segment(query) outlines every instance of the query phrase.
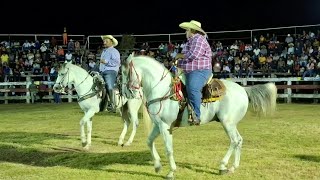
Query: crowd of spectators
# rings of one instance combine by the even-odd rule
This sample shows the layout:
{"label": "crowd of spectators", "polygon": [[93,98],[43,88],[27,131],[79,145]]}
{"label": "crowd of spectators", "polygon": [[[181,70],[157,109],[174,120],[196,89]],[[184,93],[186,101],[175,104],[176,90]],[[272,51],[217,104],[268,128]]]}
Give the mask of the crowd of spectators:
{"label": "crowd of spectators", "polygon": [[[287,34],[286,37],[278,38],[276,34],[263,34],[258,37],[254,37],[252,43],[245,43],[240,40],[235,40],[234,43],[225,45],[218,41],[211,40],[211,47],[213,54],[212,62],[213,66],[213,71],[218,78],[240,78],[265,77],[298,77],[319,77],[320,71],[320,54],[318,53],[320,49],[320,33],[319,29],[316,33],[303,31],[302,34]],[[180,53],[185,43],[177,44],[169,43],[165,44],[161,43],[155,52],[150,51],[142,45],[141,49],[141,53],[153,56],[161,62],[169,69],[172,61],[178,53]]]}
{"label": "crowd of spectators", "polygon": [[[319,77],[320,63],[320,54],[318,53],[320,49],[320,30],[316,32],[308,31],[304,31],[300,34],[288,34],[284,37],[279,38],[275,33],[271,35],[268,33],[253,38],[252,43],[246,43],[240,40],[236,40],[231,44],[222,44],[220,41],[210,40],[213,57],[213,71],[218,78],[242,78],[287,76],[306,77]],[[14,82],[21,81],[21,76],[28,74],[37,75],[41,80],[54,81],[57,75],[56,66],[67,59],[72,59],[73,63],[83,67],[88,70],[94,70],[98,71],[100,56],[102,50],[99,46],[97,50],[90,52],[82,49],[79,41],[74,42],[71,38],[66,47],[58,44],[53,36],[50,42],[48,39],[42,42],[36,41],[24,41],[21,46],[19,42],[12,42],[2,41],[0,47],[0,82],[7,81],[12,81]],[[150,48],[147,42],[141,45],[137,53],[154,57],[169,69],[175,56],[180,53],[184,45],[184,42],[180,43],[162,43],[156,48]]]}
{"label": "crowd of spectators", "polygon": [[72,59],[75,64],[80,64],[81,60],[80,44],[79,40],[74,42],[71,38],[66,46],[59,45],[54,37],[52,37],[51,41],[47,40],[41,42],[37,40],[35,41],[29,41],[27,40],[21,44],[19,41],[2,41],[0,45],[0,82],[4,82],[8,81],[15,82],[19,82],[24,75],[32,75],[35,77],[41,77],[41,80],[48,81],[53,81],[57,77],[57,73],[56,68],[59,63],[63,62],[67,59]]}

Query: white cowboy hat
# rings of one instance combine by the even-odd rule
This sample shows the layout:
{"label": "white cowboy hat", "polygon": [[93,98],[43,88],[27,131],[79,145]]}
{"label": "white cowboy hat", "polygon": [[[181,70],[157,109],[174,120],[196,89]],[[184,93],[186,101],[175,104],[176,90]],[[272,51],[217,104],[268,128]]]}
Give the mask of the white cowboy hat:
{"label": "white cowboy hat", "polygon": [[202,34],[206,34],[205,32],[201,27],[201,23],[197,21],[193,20],[189,21],[191,22],[184,22],[180,24],[179,25],[180,28],[188,30],[189,29],[197,30],[198,31],[204,33]]}
{"label": "white cowboy hat", "polygon": [[102,40],[109,39],[113,42],[113,45],[114,47],[118,45],[118,43],[117,39],[116,39],[111,35],[105,35],[101,36]]}

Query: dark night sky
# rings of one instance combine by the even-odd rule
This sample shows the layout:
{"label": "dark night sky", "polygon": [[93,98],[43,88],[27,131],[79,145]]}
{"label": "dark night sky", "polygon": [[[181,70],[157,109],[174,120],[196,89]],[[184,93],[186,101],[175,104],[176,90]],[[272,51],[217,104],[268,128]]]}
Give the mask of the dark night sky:
{"label": "dark night sky", "polygon": [[[102,5],[103,0],[99,2],[94,2],[94,0],[86,1],[85,5],[77,1],[82,8],[77,7],[74,5],[65,5],[55,2],[53,7],[49,4],[45,6],[36,7],[36,4],[25,3],[8,9],[5,16],[1,18],[2,24],[0,29],[0,33],[5,34],[61,34],[65,25],[69,34],[83,34],[87,35],[114,34],[123,34],[127,33],[140,34],[174,33],[183,32],[178,26],[179,23],[193,19],[201,22],[204,30],[208,32],[212,31],[250,29],[261,28],[314,24],[320,24],[320,1],[314,0],[297,1],[298,3],[291,1],[272,0],[264,1],[214,1],[210,2],[193,1],[193,4],[182,1],[155,1],[143,2],[131,1],[127,2],[121,1],[115,1],[113,5]],[[15,10],[17,18],[12,17]],[[13,7],[9,3],[6,7]],[[104,4],[110,3],[110,1],[105,1]],[[7,26],[2,26],[4,22]],[[45,2],[50,4],[50,1]]]}

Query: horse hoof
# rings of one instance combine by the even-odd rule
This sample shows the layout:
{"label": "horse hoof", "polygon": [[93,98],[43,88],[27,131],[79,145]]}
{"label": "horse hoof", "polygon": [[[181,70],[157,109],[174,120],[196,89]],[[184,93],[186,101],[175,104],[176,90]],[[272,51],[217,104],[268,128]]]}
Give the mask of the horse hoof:
{"label": "horse hoof", "polygon": [[88,144],[86,142],[82,142],[82,147],[84,147]]}
{"label": "horse hoof", "polygon": [[230,171],[227,169],[223,170],[219,170],[219,174],[222,175],[226,174]]}
{"label": "horse hoof", "polygon": [[169,172],[169,174],[167,174],[166,179],[169,180],[174,180],[175,179],[174,176],[173,172]]}
{"label": "horse hoof", "polygon": [[124,146],[130,146],[132,144],[130,143],[125,143]]}
{"label": "horse hoof", "polygon": [[87,151],[90,149],[90,146],[87,146],[83,147],[84,150]]}
{"label": "horse hoof", "polygon": [[236,168],[232,167],[230,169],[229,167],[228,173],[230,174],[234,173],[235,169]]}
{"label": "horse hoof", "polygon": [[167,175],[166,180],[174,180],[176,178],[172,177],[168,177]]}
{"label": "horse hoof", "polygon": [[160,166],[156,167],[155,168],[155,172],[158,173],[161,171],[162,167]]}

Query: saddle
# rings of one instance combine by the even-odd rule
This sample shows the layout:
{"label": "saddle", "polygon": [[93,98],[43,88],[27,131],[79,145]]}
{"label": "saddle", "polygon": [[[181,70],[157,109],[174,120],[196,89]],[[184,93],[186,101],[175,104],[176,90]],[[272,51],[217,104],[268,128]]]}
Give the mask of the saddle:
{"label": "saddle", "polygon": [[99,72],[94,71],[90,71],[89,73],[93,78],[93,80],[94,84],[93,82],[94,87],[96,90],[97,91],[101,91],[104,87],[105,89],[105,83],[103,78],[99,73]]}
{"label": "saddle", "polygon": [[[225,88],[224,84],[219,79],[213,78],[213,77],[212,73],[210,77],[204,86],[202,90],[202,103],[205,103],[214,102],[218,100],[222,99],[226,89]],[[186,97],[187,97],[187,93],[185,89],[185,78],[184,73],[183,75],[177,76],[172,79],[172,90],[173,95],[171,98],[172,100],[181,101],[185,101]]]}
{"label": "saddle", "polygon": [[[194,119],[195,115],[193,110],[191,106],[187,102],[187,93],[185,87],[185,74],[183,73],[178,73],[180,74],[179,76],[175,76],[172,80],[172,94],[171,100],[179,101],[180,107],[177,119],[171,126],[171,130],[173,126],[174,127],[180,127],[184,110],[187,106],[188,110],[188,115],[189,121],[193,121],[191,120]],[[223,83],[219,79],[213,78],[213,74],[212,73],[210,77],[204,86],[202,90],[202,103],[207,103],[214,102],[220,100],[224,97],[226,89]]]}

